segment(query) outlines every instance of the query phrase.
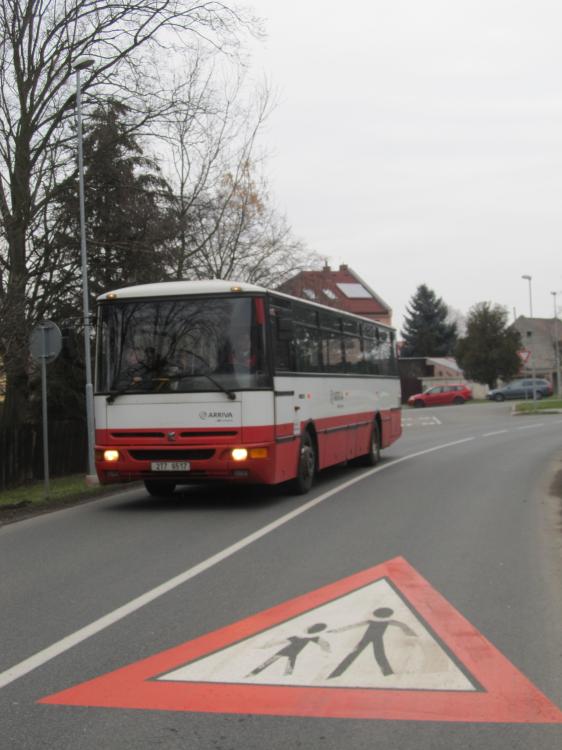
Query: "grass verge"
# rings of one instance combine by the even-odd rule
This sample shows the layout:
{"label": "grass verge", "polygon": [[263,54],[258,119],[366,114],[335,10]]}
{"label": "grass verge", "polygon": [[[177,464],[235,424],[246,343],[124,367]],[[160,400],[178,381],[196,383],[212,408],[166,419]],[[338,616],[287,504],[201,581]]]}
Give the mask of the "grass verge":
{"label": "grass verge", "polygon": [[115,488],[99,485],[87,485],[84,475],[72,475],[70,476],[50,479],[49,497],[45,497],[44,481],[34,481],[21,486],[0,492],[0,524],[24,518],[42,512],[53,510],[65,505],[70,505],[99,496]]}
{"label": "grass verge", "polygon": [[535,402],[531,401],[522,401],[515,404],[515,411],[518,413],[537,413],[553,410],[562,410],[562,399],[555,398],[539,399]]}

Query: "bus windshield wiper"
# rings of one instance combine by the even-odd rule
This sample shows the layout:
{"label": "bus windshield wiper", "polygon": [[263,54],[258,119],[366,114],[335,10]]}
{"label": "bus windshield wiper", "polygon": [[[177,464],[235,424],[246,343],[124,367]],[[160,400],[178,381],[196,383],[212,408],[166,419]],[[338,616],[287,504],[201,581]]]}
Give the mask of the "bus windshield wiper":
{"label": "bus windshield wiper", "polygon": [[106,397],[106,403],[112,403],[118,397],[127,393],[147,393],[151,392],[145,388],[138,389],[140,388],[131,388],[136,385],[133,380],[132,382],[119,388],[115,389],[111,389],[109,394]]}
{"label": "bus windshield wiper", "polygon": [[197,373],[193,373],[188,371],[180,372],[173,375],[152,378],[152,380],[158,382],[158,387],[154,389],[140,388],[133,378],[128,384],[115,389],[111,389],[109,395],[106,396],[107,403],[112,403],[118,397],[127,393],[145,393],[158,392],[162,386],[166,383],[177,381],[189,377],[205,377],[220,391],[224,393],[231,400],[235,400],[236,396],[234,392],[226,388],[209,373],[210,367],[204,358],[194,352],[186,350],[188,354],[192,355],[198,359],[204,364],[206,371]]}

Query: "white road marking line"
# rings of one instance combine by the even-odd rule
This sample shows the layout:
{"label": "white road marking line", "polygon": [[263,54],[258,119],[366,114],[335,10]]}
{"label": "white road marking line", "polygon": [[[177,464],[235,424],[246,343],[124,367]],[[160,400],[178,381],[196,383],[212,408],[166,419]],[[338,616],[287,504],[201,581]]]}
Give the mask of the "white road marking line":
{"label": "white road marking line", "polygon": [[517,427],[513,429],[520,430],[530,429],[534,428],[544,426],[544,423],[534,423],[534,424]]}
{"label": "white road marking line", "polygon": [[502,429],[504,430],[500,430],[483,434],[482,436],[485,437],[498,435],[507,433],[509,431],[506,429]]}
{"label": "white road marking line", "polygon": [[473,436],[420,451],[372,468],[311,500],[221,551],[100,618],[49,646],[1,673],[0,674],[0,688],[4,687],[82,642],[202,573],[297,517],[303,514],[339,492],[348,488],[368,477],[406,461],[438,451],[474,440]]}
{"label": "white road marking line", "polygon": [[408,418],[402,419],[402,427],[411,427],[417,425],[426,426],[441,425],[442,423],[437,417],[433,416],[425,416],[427,417],[412,418]]}

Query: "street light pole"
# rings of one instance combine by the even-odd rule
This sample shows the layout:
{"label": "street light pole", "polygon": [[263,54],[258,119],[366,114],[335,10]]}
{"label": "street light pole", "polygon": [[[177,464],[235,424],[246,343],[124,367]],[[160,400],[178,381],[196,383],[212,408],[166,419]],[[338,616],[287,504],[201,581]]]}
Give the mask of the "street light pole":
{"label": "street light pole", "polygon": [[557,387],[557,394],[560,398],[561,393],[560,372],[560,354],[559,347],[558,326],[557,303],[557,291],[550,292],[553,296],[554,312],[554,328],[555,350],[556,367]]}
{"label": "street light pole", "polygon": [[91,321],[89,305],[88,276],[85,215],[82,118],[81,107],[81,88],[80,71],[92,66],[95,61],[91,58],[79,58],[73,67],[76,73],[76,114],[78,157],[79,192],[80,236],[82,284],[84,327],[85,383],[86,414],[87,418],[88,458],[88,479],[93,482],[96,478],[94,451],[95,447],[94,408],[91,357]]}
{"label": "street light pole", "polygon": [[[533,318],[532,295],[532,275],[522,275],[522,278],[528,281],[529,289],[530,320],[534,319]],[[535,357],[533,352],[531,349],[532,376],[533,382],[532,392],[533,394],[533,401],[536,401],[535,363]]]}

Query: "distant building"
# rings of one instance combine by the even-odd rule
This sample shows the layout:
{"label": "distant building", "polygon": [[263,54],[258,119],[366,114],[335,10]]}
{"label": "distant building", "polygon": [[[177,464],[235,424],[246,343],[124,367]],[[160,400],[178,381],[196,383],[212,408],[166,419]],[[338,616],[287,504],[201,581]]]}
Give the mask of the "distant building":
{"label": "distant building", "polygon": [[392,309],[365,282],[362,278],[346,265],[340,265],[338,270],[333,270],[327,264],[319,271],[302,271],[278,287],[278,291],[379,321],[385,324],[391,325]]}
{"label": "distant building", "polygon": [[519,331],[522,341],[522,367],[519,375],[526,377],[532,376],[533,365],[536,377],[546,378],[551,381],[555,390],[557,389],[556,341],[558,341],[558,350],[562,353],[562,322],[554,318],[528,318],[520,315],[513,324],[514,328]]}

